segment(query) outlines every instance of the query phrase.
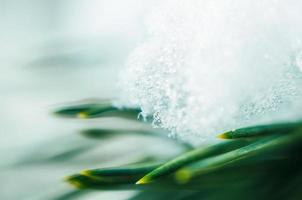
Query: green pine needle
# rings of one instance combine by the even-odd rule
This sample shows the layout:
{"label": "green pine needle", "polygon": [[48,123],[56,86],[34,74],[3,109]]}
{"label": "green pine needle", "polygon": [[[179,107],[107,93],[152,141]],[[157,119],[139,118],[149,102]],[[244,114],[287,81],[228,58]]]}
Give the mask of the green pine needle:
{"label": "green pine needle", "polygon": [[81,131],[80,133],[85,136],[90,138],[97,139],[101,139],[113,137],[118,136],[134,134],[141,135],[159,137],[165,139],[178,144],[179,145],[183,147],[187,150],[192,150],[193,148],[193,146],[189,144],[179,140],[173,139],[170,137],[168,137],[168,133],[166,133],[156,130],[158,131],[143,130],[135,129],[131,130],[121,129],[106,129],[98,128],[95,128],[91,129],[86,129]]}
{"label": "green pine needle", "polygon": [[296,129],[298,129],[302,127],[302,122],[295,122],[293,123],[284,123],[272,124],[256,126],[249,127],[237,129],[224,133],[218,136],[219,138],[223,139],[227,139],[246,138],[264,136],[275,134],[284,133],[290,132]]}
{"label": "green pine needle", "polygon": [[104,168],[98,169],[85,170],[81,172],[81,174],[97,178],[104,178],[121,177],[123,176],[128,177],[132,175],[145,174],[153,170],[163,164],[162,162],[150,162],[146,163],[141,163],[130,165],[128,165],[121,167]]}
{"label": "green pine needle", "polygon": [[118,108],[113,105],[111,101],[107,100],[102,100],[104,101],[100,101],[93,103],[84,103],[63,107],[58,109],[54,111],[54,114],[64,117],[75,118],[86,119],[90,118],[107,117],[120,117],[124,118],[137,119],[138,116],[141,111],[142,110],[131,108]]}
{"label": "green pine needle", "polygon": [[199,148],[183,154],[168,162],[146,175],[137,182],[137,184],[146,184],[154,181],[162,177],[170,174],[174,172],[180,168],[190,163],[194,162],[198,160],[212,156],[241,147],[246,145],[249,143],[246,141],[234,141],[230,142],[227,142],[218,144],[205,148]]}
{"label": "green pine needle", "polygon": [[153,162],[149,162],[147,163],[140,163],[136,164],[128,165],[121,167],[106,168],[98,169],[85,170],[78,174],[68,176],[65,180],[74,186],[78,188],[99,188],[103,186],[106,187],[110,186],[119,185],[133,184],[141,177],[145,174],[153,170],[161,165],[163,163]]}
{"label": "green pine needle", "polygon": [[[300,167],[302,163],[300,156],[302,140],[302,121],[296,122],[262,125],[237,129],[218,135],[223,139],[237,139],[230,141],[222,142],[206,147],[200,147],[192,150],[190,145],[186,148],[187,152],[165,163],[147,162],[117,167],[85,170],[80,173],[67,177],[66,181],[79,189],[116,190],[132,189],[143,191],[133,199],[155,198],[178,197],[182,199],[232,199],[237,198],[241,199],[268,198],[282,197],[282,199],[299,199],[302,180],[302,173]],[[60,116],[75,118],[90,118],[114,116],[119,117],[128,117],[135,120],[141,111],[137,109],[119,109],[112,105],[111,101],[104,100],[92,103],[84,103],[63,107],[54,112]],[[142,134],[160,136],[166,136],[157,130],[152,131],[115,129],[106,129],[97,128],[84,130],[82,134],[93,139],[110,137],[128,134]],[[63,154],[56,159],[80,153],[75,151]]]}
{"label": "green pine needle", "polygon": [[260,154],[263,155],[269,151],[272,151],[278,149],[282,149],[294,146],[296,144],[302,144],[302,128],[292,133],[281,136],[276,136],[266,137],[255,142],[251,144],[237,149],[232,151],[202,160],[194,163],[179,170],[175,175],[176,179],[180,182],[186,182],[193,177],[202,174],[210,172],[208,171],[216,170],[229,164],[236,162],[240,162],[240,160]]}

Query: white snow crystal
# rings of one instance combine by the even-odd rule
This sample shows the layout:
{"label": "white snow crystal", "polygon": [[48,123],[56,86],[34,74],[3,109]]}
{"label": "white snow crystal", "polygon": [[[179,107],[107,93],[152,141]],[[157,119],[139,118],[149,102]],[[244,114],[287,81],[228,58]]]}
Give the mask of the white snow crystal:
{"label": "white snow crystal", "polygon": [[121,74],[122,80],[121,85],[123,90],[121,101],[126,106],[138,105],[145,115],[154,115],[154,125],[170,130],[172,135],[195,144],[199,144],[204,141],[212,141],[219,133],[236,128],[262,123],[289,120],[297,120],[302,118],[302,72],[302,52],[302,0],[246,0],[242,1],[228,0],[171,0],[163,2],[151,12],[146,21],[150,37],[131,54],[125,69]]}

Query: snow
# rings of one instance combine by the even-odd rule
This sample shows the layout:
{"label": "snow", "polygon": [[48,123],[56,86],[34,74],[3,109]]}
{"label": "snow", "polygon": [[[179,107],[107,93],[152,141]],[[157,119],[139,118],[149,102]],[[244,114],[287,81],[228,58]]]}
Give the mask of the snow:
{"label": "snow", "polygon": [[121,101],[124,106],[139,106],[142,110],[144,115],[154,115],[154,126],[170,130],[172,136],[197,144],[213,141],[219,133],[236,128],[263,123],[290,120],[297,120],[302,118],[302,60],[301,52],[302,46],[302,2],[298,0],[247,0],[243,1],[225,0],[174,0],[164,1],[147,16],[146,25],[150,37],[131,54],[125,68],[121,74],[121,84],[122,90]]}

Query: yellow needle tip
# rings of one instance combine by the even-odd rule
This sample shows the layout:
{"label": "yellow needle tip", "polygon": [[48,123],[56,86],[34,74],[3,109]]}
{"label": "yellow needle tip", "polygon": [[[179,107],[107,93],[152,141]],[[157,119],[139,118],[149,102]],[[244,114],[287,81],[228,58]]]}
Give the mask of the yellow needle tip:
{"label": "yellow needle tip", "polygon": [[87,119],[88,118],[88,114],[84,112],[81,112],[77,114],[77,118],[82,119]]}
{"label": "yellow needle tip", "polygon": [[77,188],[83,188],[82,182],[81,184],[80,182],[73,179],[73,176],[67,176],[69,177],[65,177],[64,180],[74,187]]}
{"label": "yellow needle tip", "polygon": [[79,173],[82,175],[87,176],[91,175],[90,170],[84,170]]}
{"label": "yellow needle tip", "polygon": [[218,138],[223,139],[229,139],[228,135],[226,134],[228,133],[225,133],[218,135]]}
{"label": "yellow needle tip", "polygon": [[148,178],[144,177],[142,178],[136,182],[136,185],[141,185],[146,184],[151,182]]}
{"label": "yellow needle tip", "polygon": [[189,170],[185,169],[183,169],[179,170],[179,171],[175,173],[175,177],[176,181],[180,184],[184,184],[188,182],[192,179],[192,174]]}

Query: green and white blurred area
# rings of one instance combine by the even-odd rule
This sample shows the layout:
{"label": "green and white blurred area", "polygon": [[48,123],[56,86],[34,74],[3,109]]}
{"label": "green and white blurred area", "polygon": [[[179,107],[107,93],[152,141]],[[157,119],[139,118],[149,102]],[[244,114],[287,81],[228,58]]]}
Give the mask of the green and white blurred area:
{"label": "green and white blurred area", "polygon": [[[16,200],[53,199],[73,189],[62,180],[65,176],[86,168],[110,166],[138,160],[148,152],[150,156],[159,154],[163,145],[174,145],[161,143],[154,148],[154,142],[145,141],[143,137],[134,136],[105,141],[88,139],[78,134],[81,129],[89,127],[115,127],[122,126],[125,122],[121,120],[113,124],[111,119],[84,121],[57,119],[51,113],[52,109],[63,103],[90,98],[114,98],[117,93],[116,83],[119,69],[123,66],[128,54],[145,38],[143,19],[144,14],[156,1],[132,0],[121,1],[115,0],[0,0],[0,100],[1,104],[0,127],[0,200]],[[126,199],[136,193],[131,191],[121,191],[117,192],[94,192],[79,199]],[[68,153],[76,149],[86,149],[80,154],[69,156]],[[174,155],[175,152],[166,150],[161,156]]]}
{"label": "green and white blurred area", "polygon": [[300,200],[302,196],[302,176],[301,159],[302,143],[301,98],[302,42],[300,25],[302,4],[297,0],[284,1],[266,0],[257,1],[173,0],[12,0],[0,0],[0,193],[0,200],[146,200],[169,199],[173,200],[278,199]]}

